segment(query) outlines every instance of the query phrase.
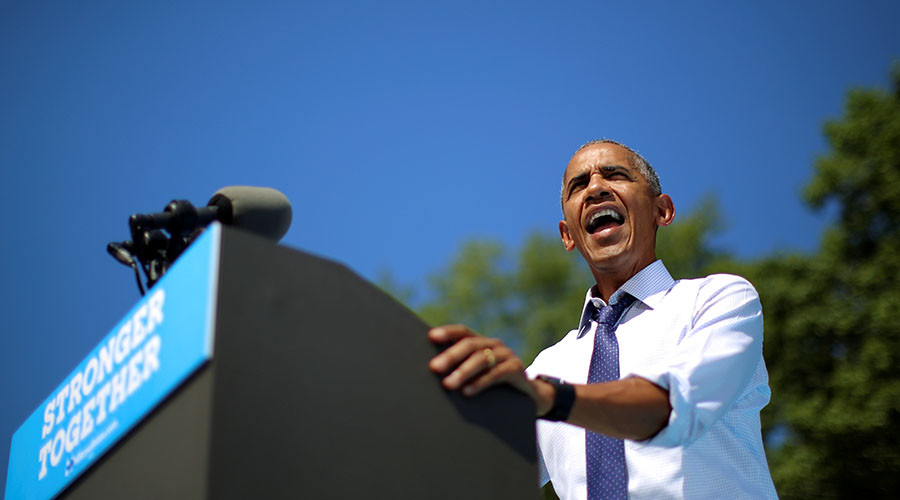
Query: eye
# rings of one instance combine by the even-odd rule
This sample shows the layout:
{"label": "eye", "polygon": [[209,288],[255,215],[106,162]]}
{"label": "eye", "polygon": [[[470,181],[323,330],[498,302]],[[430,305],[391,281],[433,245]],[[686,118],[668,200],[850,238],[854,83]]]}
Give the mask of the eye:
{"label": "eye", "polygon": [[588,182],[587,177],[578,177],[569,182],[569,187],[568,194],[570,195],[583,188],[587,185]]}

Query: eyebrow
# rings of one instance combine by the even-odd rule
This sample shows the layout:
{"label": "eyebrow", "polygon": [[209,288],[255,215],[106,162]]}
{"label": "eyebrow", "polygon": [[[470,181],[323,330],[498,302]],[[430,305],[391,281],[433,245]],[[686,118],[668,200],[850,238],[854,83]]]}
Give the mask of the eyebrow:
{"label": "eyebrow", "polygon": [[[566,197],[570,196],[573,184],[588,178],[595,167],[591,166],[586,170],[571,178],[566,185]],[[620,171],[627,173],[630,177],[631,170],[623,165],[603,165],[598,168],[605,173],[610,173]]]}
{"label": "eyebrow", "polygon": [[617,171],[621,170],[629,173],[631,172],[630,168],[625,166],[619,165],[604,165],[599,168],[605,172],[610,172]]}

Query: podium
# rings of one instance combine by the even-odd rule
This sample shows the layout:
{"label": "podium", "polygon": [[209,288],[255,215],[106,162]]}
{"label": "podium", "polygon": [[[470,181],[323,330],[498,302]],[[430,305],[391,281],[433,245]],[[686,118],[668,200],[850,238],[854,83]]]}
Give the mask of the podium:
{"label": "podium", "polygon": [[[41,474],[35,466],[20,466],[18,447],[37,460],[41,442],[29,447],[16,441],[20,431],[37,439],[41,425],[53,428],[41,438],[49,451],[42,459],[53,475],[52,459],[72,473],[58,497],[68,499],[139,498],[232,499],[260,498],[401,499],[517,499],[538,497],[533,403],[527,397],[507,387],[496,387],[472,399],[445,391],[426,363],[439,350],[426,339],[427,326],[416,315],[342,265],[214,224],[146,295],[151,302],[158,287],[165,289],[165,305],[154,320],[153,305],[133,311],[134,327],[120,326],[109,335],[131,329],[133,352],[138,352],[137,325],[166,332],[156,350],[163,353],[180,335],[181,316],[206,315],[208,354],[126,430],[88,465],[76,444],[66,459],[71,429],[53,416],[61,405],[51,406],[73,382],[69,379],[33,415],[14,436],[9,481],[16,481],[12,474]],[[101,376],[91,374],[89,358],[78,370],[84,384],[70,392],[92,396],[96,408],[68,412],[84,416],[74,427],[82,432],[81,444],[103,437],[97,425]],[[209,306],[177,310],[179,272],[186,286],[208,290]],[[161,354],[155,369],[152,349],[146,346],[142,361],[146,387],[169,362]],[[115,346],[112,339],[94,355],[101,368]],[[207,285],[186,275],[188,268],[208,269]],[[9,499],[20,490],[7,486]],[[65,434],[58,445],[52,432]],[[98,383],[88,391],[85,385],[93,379]],[[102,380],[113,382],[113,369]],[[25,497],[38,490],[23,488]],[[85,421],[93,420],[86,436]],[[183,297],[197,297],[196,290]]]}

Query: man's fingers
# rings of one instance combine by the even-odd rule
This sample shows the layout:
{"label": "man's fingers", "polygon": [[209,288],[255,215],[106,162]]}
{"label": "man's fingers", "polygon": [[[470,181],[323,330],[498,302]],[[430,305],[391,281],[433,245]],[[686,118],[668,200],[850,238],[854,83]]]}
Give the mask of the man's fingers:
{"label": "man's fingers", "polygon": [[459,388],[470,381],[474,377],[495,367],[498,363],[497,356],[489,346],[482,348],[477,348],[468,355],[456,368],[451,374],[444,378],[443,384],[447,389],[454,390]]}
{"label": "man's fingers", "polygon": [[534,391],[524,373],[524,366],[514,352],[499,340],[480,336],[463,325],[445,325],[429,329],[428,334],[429,340],[437,344],[451,344],[446,349],[430,360],[429,367],[433,372],[443,375],[442,384],[447,390],[460,390],[466,396],[474,396],[486,388],[499,383],[509,383],[514,387],[534,397]]}
{"label": "man's fingers", "polygon": [[446,375],[442,380],[442,385],[449,390],[461,389],[464,395],[474,395],[488,387],[500,382],[508,382],[521,389],[528,384],[524,374],[524,367],[514,352],[497,339],[482,337],[463,325],[445,325],[429,329],[428,338],[436,344],[451,344],[446,349],[430,360],[429,367],[435,373]]}
{"label": "man's fingers", "polygon": [[[509,358],[504,361],[499,363],[491,369],[483,371],[478,374],[466,384],[463,387],[461,392],[467,396],[473,396],[485,389],[498,383],[505,382],[513,382],[512,379],[516,377],[524,377],[521,364],[517,358]],[[514,383],[513,386],[519,385]]]}
{"label": "man's fingers", "polygon": [[465,337],[476,336],[477,334],[464,325],[456,324],[454,325],[444,325],[430,329],[428,333],[428,336],[431,341],[437,343],[445,343],[454,342]]}
{"label": "man's fingers", "polygon": [[499,344],[498,340],[478,336],[465,337],[455,343],[433,358],[429,364],[431,369],[439,373],[444,373],[459,365],[477,351]]}

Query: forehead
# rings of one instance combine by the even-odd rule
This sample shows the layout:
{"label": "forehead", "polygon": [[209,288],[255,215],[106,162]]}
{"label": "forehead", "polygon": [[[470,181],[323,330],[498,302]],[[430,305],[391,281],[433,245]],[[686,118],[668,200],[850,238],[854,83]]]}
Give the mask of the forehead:
{"label": "forehead", "polygon": [[618,165],[629,169],[633,169],[632,156],[631,152],[624,148],[615,144],[607,143],[601,143],[588,146],[575,154],[571,159],[567,166],[564,176],[564,182],[573,176],[596,167]]}

